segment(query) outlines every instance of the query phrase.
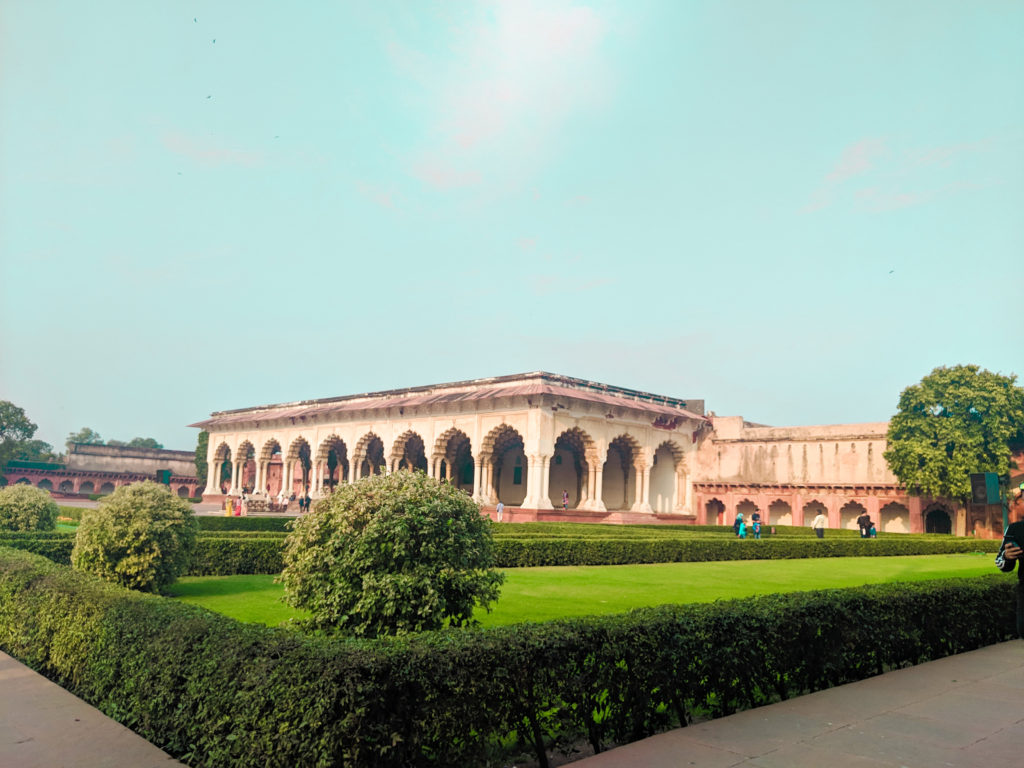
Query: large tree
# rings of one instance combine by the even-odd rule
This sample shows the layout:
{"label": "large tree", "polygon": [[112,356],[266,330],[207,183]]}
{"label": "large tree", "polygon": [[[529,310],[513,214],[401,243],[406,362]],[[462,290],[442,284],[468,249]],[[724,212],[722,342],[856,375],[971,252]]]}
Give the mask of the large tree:
{"label": "large tree", "polygon": [[66,443],[69,448],[72,443],[103,445],[103,440],[100,434],[88,427],[84,427],[76,432],[70,433],[66,439]]}
{"label": "large tree", "polygon": [[980,472],[1008,473],[1010,467],[1011,441],[1019,439],[1024,428],[1024,390],[1016,385],[1016,376],[995,374],[974,365],[936,368],[918,384],[908,387],[901,393],[897,414],[891,419],[888,432],[888,448],[883,455],[890,468],[904,486],[913,494],[939,496],[966,501],[970,498],[969,474]]}
{"label": "large tree", "polygon": [[149,437],[145,438],[139,437],[135,437],[126,444],[130,447],[153,449],[162,449],[165,447],[153,438]]}
{"label": "large tree", "polygon": [[27,443],[31,440],[38,426],[29,420],[23,409],[6,400],[0,402],[0,469],[13,458],[17,458],[20,452],[24,450]]}

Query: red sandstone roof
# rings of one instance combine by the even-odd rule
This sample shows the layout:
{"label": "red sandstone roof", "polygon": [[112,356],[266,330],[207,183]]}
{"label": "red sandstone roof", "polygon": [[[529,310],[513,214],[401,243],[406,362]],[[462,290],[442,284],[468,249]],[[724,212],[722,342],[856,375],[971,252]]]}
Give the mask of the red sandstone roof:
{"label": "red sandstone roof", "polygon": [[268,406],[215,413],[210,418],[189,426],[203,428],[262,420],[299,419],[357,411],[474,402],[500,397],[546,395],[635,409],[660,416],[686,418],[706,422],[705,416],[684,408],[686,401],[543,373],[477,381],[505,384],[450,392],[453,387],[476,383],[468,382],[337,398],[278,406]]}

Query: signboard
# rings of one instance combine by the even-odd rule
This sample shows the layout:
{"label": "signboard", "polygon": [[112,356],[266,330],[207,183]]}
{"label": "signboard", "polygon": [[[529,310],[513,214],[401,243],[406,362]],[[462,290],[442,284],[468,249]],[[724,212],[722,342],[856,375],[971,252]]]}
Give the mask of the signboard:
{"label": "signboard", "polygon": [[971,499],[974,504],[1001,504],[999,474],[989,472],[987,473],[973,473],[970,475],[971,493]]}

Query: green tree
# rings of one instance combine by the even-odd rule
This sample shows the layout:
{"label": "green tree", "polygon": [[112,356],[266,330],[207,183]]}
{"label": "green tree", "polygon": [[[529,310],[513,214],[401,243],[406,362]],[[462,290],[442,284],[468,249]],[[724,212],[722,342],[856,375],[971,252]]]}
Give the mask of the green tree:
{"label": "green tree", "polygon": [[191,504],[171,494],[165,486],[146,481],[120,487],[100,502],[99,507],[83,511],[71,557],[73,568],[91,573],[126,587],[143,591],[157,592],[162,590],[187,569],[195,547],[197,527]]}
{"label": "green tree", "polygon": [[318,504],[313,514],[297,519],[286,543],[282,580],[287,603],[311,612],[310,627],[368,637],[412,632],[471,624],[474,605],[488,608],[498,597],[504,575],[496,571],[490,522],[464,492],[429,478],[421,472],[401,471],[385,475],[376,475],[342,487]]}
{"label": "green tree", "polygon": [[6,400],[0,402],[0,469],[14,457],[35,434],[37,425],[29,420],[23,409]]}
{"label": "green tree", "polygon": [[208,473],[207,455],[209,439],[209,433],[203,429],[198,435],[194,461],[197,469],[197,476],[199,480],[199,486],[200,492],[206,485]]}
{"label": "green tree", "polygon": [[124,441],[115,439],[107,440],[105,444],[112,447],[127,447],[128,443]]}
{"label": "green tree", "polygon": [[0,529],[18,531],[51,530],[55,528],[59,509],[48,492],[25,484],[17,484],[0,489]]}
{"label": "green tree", "polygon": [[1011,441],[1019,438],[1024,427],[1024,390],[1015,385],[1016,376],[995,374],[974,365],[936,368],[918,384],[905,388],[901,394],[897,413],[890,421],[884,458],[902,485],[915,495],[939,496],[966,501],[970,498],[969,474],[979,472],[1007,473],[1010,467]]}
{"label": "green tree", "polygon": [[76,432],[70,433],[66,440],[66,444],[69,448],[72,443],[103,445],[103,440],[99,433],[87,427],[84,427]]}
{"label": "green tree", "polygon": [[16,448],[14,453],[10,458],[14,460],[41,462],[58,462],[61,458],[53,449],[51,445],[41,440],[33,439],[24,441]]}
{"label": "green tree", "polygon": [[165,447],[153,438],[149,437],[145,438],[140,437],[136,437],[127,443],[129,447],[152,449],[162,449]]}

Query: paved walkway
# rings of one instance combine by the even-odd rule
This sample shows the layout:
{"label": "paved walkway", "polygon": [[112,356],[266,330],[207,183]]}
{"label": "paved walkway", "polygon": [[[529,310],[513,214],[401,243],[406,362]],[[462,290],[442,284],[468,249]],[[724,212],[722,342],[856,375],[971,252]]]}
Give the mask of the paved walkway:
{"label": "paved walkway", "polygon": [[[1011,641],[656,736],[570,764],[575,768],[680,768],[725,768],[732,765],[753,768],[974,768],[1020,764],[1024,744],[1024,641]],[[0,653],[0,768],[170,768],[182,765],[137,735],[5,654]]]}
{"label": "paved walkway", "polygon": [[1021,765],[1024,750],[1024,641],[1015,640],[943,659],[655,736],[570,764],[575,768],[610,768],[617,765],[635,768],[724,768],[731,765],[752,768],[978,768]]}
{"label": "paved walkway", "polygon": [[182,765],[144,739],[6,654],[0,653],[0,768],[173,768]]}

